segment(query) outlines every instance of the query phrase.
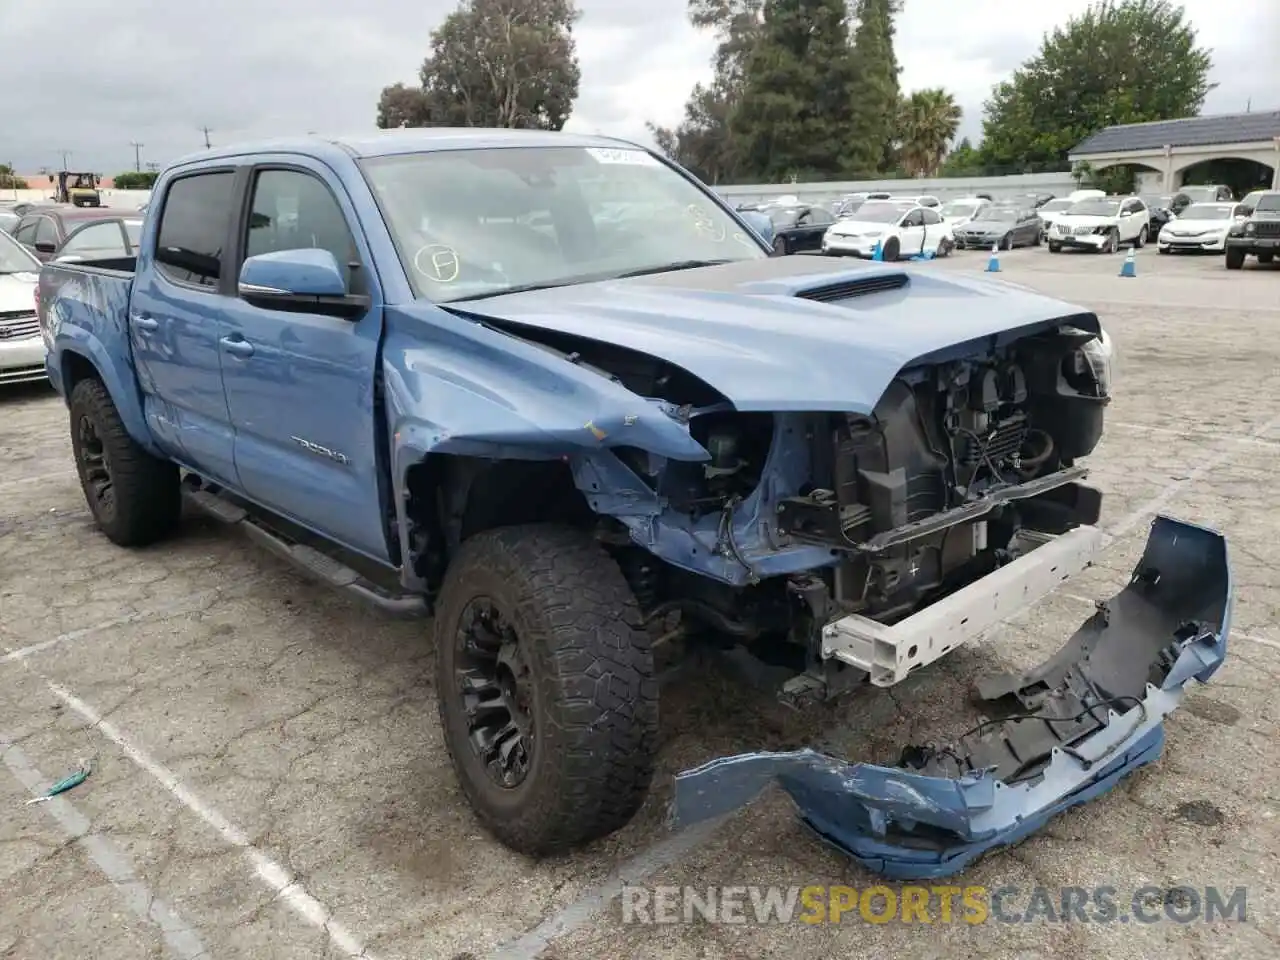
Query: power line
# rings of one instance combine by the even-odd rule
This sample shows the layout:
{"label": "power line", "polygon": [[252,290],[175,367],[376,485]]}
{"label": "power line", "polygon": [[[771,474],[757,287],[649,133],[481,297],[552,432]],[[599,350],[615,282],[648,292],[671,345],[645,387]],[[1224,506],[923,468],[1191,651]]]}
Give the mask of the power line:
{"label": "power line", "polygon": [[130,142],[130,145],[135,149],[135,171],[141,172],[142,167],[140,157],[140,149],[146,145],[138,142]]}
{"label": "power line", "polygon": [[62,163],[61,170],[66,171],[69,167],[69,159],[68,159],[72,152],[66,149],[62,149],[58,151],[62,159]]}
{"label": "power line", "polygon": [[209,137],[210,129],[207,125],[200,128],[204,136],[204,141],[206,149],[211,147],[211,143]]}

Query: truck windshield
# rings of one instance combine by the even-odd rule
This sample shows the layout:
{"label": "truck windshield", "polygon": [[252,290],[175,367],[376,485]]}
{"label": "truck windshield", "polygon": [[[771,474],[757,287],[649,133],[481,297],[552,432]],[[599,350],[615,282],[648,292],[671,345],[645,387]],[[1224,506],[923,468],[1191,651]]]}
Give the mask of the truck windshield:
{"label": "truck windshield", "polygon": [[20,244],[6,233],[0,231],[0,275],[8,275],[27,272],[39,272],[41,266],[39,260],[32,255]]}
{"label": "truck windshield", "polygon": [[524,147],[442,151],[364,159],[361,164],[418,297],[438,302],[493,295],[514,290],[559,286],[715,263],[766,258],[767,250],[708,194],[645,151],[631,148]]}

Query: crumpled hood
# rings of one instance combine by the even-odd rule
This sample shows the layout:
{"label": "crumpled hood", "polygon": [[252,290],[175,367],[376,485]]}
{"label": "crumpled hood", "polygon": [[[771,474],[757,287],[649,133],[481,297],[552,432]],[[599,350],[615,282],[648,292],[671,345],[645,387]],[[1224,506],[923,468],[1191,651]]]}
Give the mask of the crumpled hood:
{"label": "crumpled hood", "polygon": [[[831,259],[792,255],[642,277],[509,294],[441,306],[461,316],[491,322],[516,334],[536,337],[536,331],[549,331],[616,345],[668,361],[704,381],[744,411],[823,411],[869,413],[894,378],[906,367],[963,355],[973,355],[1066,320],[1093,333],[1101,330],[1096,316],[1088,310],[989,278],[949,276],[930,268],[914,269],[882,264],[834,268]],[[835,284],[852,295],[833,303],[833,291]]]}
{"label": "crumpled hood", "polygon": [[1055,221],[1055,226],[1070,227],[1087,227],[1091,228],[1109,226],[1113,227],[1118,226],[1119,218],[1115,216],[1059,215]]}

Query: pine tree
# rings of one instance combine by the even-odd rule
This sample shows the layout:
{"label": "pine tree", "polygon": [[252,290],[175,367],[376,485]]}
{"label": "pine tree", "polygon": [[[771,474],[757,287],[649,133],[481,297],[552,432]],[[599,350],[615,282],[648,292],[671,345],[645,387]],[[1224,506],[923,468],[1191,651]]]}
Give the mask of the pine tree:
{"label": "pine tree", "polygon": [[853,77],[849,87],[853,120],[848,135],[846,151],[848,174],[855,177],[870,177],[892,164],[900,96],[899,77],[900,69],[894,47],[895,28],[893,17],[901,11],[902,0],[857,0],[854,14],[856,25],[853,35]]}
{"label": "pine tree", "polygon": [[765,0],[762,31],[744,63],[744,89],[740,105],[731,118],[731,128],[741,150],[742,166],[762,181],[842,173],[845,166],[844,147],[855,117],[849,95],[853,69],[844,0]]}

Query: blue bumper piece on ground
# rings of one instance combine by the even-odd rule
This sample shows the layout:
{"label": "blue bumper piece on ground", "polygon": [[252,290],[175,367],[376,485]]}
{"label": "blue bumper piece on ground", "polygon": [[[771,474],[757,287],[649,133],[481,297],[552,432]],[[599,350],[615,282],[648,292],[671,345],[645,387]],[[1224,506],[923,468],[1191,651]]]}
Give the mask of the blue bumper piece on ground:
{"label": "blue bumper piece on ground", "polygon": [[901,881],[952,876],[989,850],[1018,842],[1061,812],[1103,794],[1130,773],[1160,757],[1164,739],[1163,719],[1178,706],[1190,679],[1207,682],[1224,660],[1232,606],[1231,574],[1225,537],[1215,531],[1160,515],[1153,523],[1144,553],[1127,586],[1084,623],[1057,654],[1033,671],[984,679],[977,691],[986,720],[949,744],[905,748],[898,768],[847,762],[812,751],[748,754],[716,760],[676,776],[673,818],[677,827],[723,815],[753,799],[775,780],[791,796],[803,822],[821,838],[875,872]]}

